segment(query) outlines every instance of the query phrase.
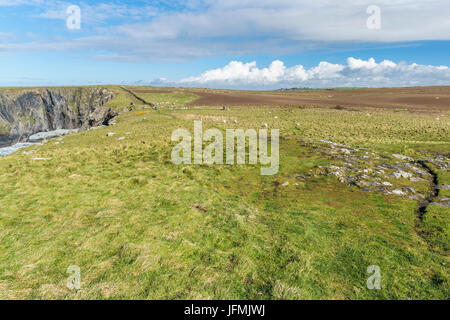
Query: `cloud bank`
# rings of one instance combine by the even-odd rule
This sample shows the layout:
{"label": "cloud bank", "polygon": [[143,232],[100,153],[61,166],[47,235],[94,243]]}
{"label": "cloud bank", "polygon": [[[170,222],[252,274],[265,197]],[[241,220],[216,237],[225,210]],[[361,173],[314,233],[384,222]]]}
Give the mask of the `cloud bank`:
{"label": "cloud bank", "polygon": [[154,84],[170,84],[193,87],[256,89],[270,89],[300,87],[312,87],[316,88],[331,87],[393,87],[427,85],[450,85],[450,69],[446,66],[435,66],[414,64],[398,63],[387,60],[378,63],[372,58],[367,61],[349,57],[346,65],[321,62],[316,66],[306,70],[302,64],[287,68],[282,61],[277,60],[272,62],[269,67],[259,69],[255,61],[247,63],[237,61],[233,61],[221,68],[207,71],[198,76],[186,78],[174,83],[160,80]]}
{"label": "cloud bank", "polygon": [[[58,37],[50,34],[42,36],[39,42],[20,41],[0,45],[0,52],[21,52],[84,50],[89,46],[101,52],[92,53],[98,59],[133,61],[152,60],[186,60],[220,55],[273,54],[278,55],[296,53],[310,49],[340,44],[344,45],[408,42],[428,40],[450,40],[450,25],[449,21],[450,1],[446,0],[314,0],[197,0],[175,1],[155,0],[140,6],[114,1],[92,4],[80,3],[83,27],[80,34],[71,32],[63,33],[65,21],[61,21],[62,30]],[[33,6],[37,16],[43,19],[63,19],[67,16],[65,10],[69,2],[34,0],[0,0],[0,6]],[[380,7],[381,29],[373,30],[367,27],[368,14],[367,8],[374,4]]]}

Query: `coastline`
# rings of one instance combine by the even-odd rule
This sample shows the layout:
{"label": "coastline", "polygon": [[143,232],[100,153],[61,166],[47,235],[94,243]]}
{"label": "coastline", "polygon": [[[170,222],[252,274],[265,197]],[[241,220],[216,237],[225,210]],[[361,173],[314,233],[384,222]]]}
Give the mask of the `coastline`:
{"label": "coastline", "polygon": [[36,143],[26,142],[18,142],[9,146],[1,147],[0,148],[0,158],[10,155],[24,148],[34,145]]}

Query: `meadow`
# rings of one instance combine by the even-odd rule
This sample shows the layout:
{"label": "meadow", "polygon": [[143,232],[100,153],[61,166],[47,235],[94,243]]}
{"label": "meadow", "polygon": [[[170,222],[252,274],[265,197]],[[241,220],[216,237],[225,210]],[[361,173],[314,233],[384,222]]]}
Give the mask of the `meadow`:
{"label": "meadow", "polygon": [[[158,104],[160,108],[156,112],[118,87],[109,87],[118,95],[108,105],[121,110],[133,101],[136,109],[118,116],[115,126],[99,128],[48,141],[0,159],[0,299],[448,299],[450,295],[449,262],[450,220],[448,207],[430,206],[422,220],[417,215],[418,201],[397,196],[363,191],[359,188],[341,183],[334,177],[314,174],[318,167],[328,165],[332,162],[319,149],[319,140],[326,140],[382,154],[399,154],[421,160],[439,155],[450,158],[450,111],[417,112],[401,109],[312,106],[228,106],[225,111],[218,106],[192,106],[196,98],[195,92],[137,93],[146,101]],[[174,165],[170,158],[173,145],[170,134],[179,127],[193,131],[193,120],[202,120],[204,129],[280,129],[280,172],[273,176],[260,176],[260,165]],[[66,286],[67,268],[73,264],[81,268],[81,290],[71,290]],[[367,289],[367,268],[372,265],[380,266],[382,281],[381,290]],[[441,185],[450,185],[449,172],[435,167]],[[449,190],[443,190],[441,196],[450,197]]]}

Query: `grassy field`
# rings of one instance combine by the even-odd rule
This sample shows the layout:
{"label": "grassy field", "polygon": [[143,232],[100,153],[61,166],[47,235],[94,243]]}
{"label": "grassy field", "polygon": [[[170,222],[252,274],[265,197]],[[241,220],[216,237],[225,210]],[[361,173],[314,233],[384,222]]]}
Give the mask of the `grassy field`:
{"label": "grassy field", "polygon": [[143,93],[138,95],[146,101],[149,101],[163,108],[178,107],[186,105],[187,103],[195,101],[198,97],[193,94],[189,93],[177,92],[172,93]]}
{"label": "grassy field", "polygon": [[[379,152],[397,153],[419,159],[435,153],[450,154],[449,112],[421,114],[398,110],[381,110],[298,107],[229,107],[226,112],[214,107],[151,111],[118,87],[117,96],[109,105],[120,109],[133,101],[138,110],[120,115],[115,126],[79,133],[31,147],[0,160],[0,299],[349,299],[448,299],[450,295],[449,262],[449,217],[447,208],[432,206],[421,222],[416,215],[417,201],[375,193],[368,193],[340,183],[333,177],[309,175],[314,168],[328,164],[328,160],[316,149],[315,142],[322,139]],[[210,166],[173,165],[169,156],[175,143],[170,141],[173,130],[183,128],[193,131],[193,121],[202,119],[204,128],[269,128],[280,129],[280,172],[274,176],[260,176],[258,165]],[[140,94],[147,102],[181,106],[192,101],[188,94]],[[382,290],[369,290],[366,286],[369,265],[378,265],[382,273]],[[81,290],[73,291],[66,287],[67,267],[77,265],[81,270]],[[440,184],[450,184],[449,172],[439,172]],[[51,159],[47,161],[31,160],[36,157]],[[442,196],[450,196],[449,191],[443,191]]]}

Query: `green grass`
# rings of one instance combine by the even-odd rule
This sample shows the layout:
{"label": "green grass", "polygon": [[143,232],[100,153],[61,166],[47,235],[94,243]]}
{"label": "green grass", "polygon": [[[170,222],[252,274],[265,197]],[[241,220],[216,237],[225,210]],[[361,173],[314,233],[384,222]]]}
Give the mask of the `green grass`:
{"label": "green grass", "polygon": [[450,242],[449,244],[450,234],[450,223],[448,215],[449,209],[445,207],[437,205],[432,205],[427,208],[427,211],[424,217],[421,225],[421,229],[425,232],[424,236],[432,243],[434,247],[439,248],[443,252],[449,252],[450,248]]}
{"label": "green grass", "polygon": [[131,102],[136,106],[138,107],[142,107],[142,102],[135,98],[135,97],[124,90],[120,88],[114,87],[106,87],[115,94],[115,98],[107,103],[106,106],[114,108],[114,109],[123,110],[128,108]]}
{"label": "green grass", "polygon": [[137,95],[142,98],[146,101],[151,103],[156,104],[160,107],[178,107],[183,106],[198,99],[200,97],[190,93],[178,92],[174,92],[172,93],[138,93]]}
{"label": "green grass", "polygon": [[[320,153],[298,141],[323,139],[379,150],[421,156],[421,149],[450,151],[446,113],[438,122],[433,115],[421,115],[404,112],[373,111],[369,117],[366,111],[344,111],[322,108],[231,107],[225,112],[210,108],[185,110],[140,110],[120,115],[116,126],[70,135],[57,145],[54,140],[28,149],[37,151],[32,155],[16,154],[0,159],[0,299],[345,299],[449,299],[448,250],[449,218],[445,211],[429,211],[422,227],[432,235],[432,242],[443,249],[435,251],[417,231],[416,202],[395,197],[364,193],[327,177],[303,178],[313,167],[328,163]],[[280,172],[274,176],[260,176],[258,166],[175,166],[169,159],[174,142],[169,141],[173,130],[180,127],[193,131],[193,120],[202,118],[204,128],[262,128],[264,124],[281,129]],[[82,288],[78,292],[66,289],[66,268],[76,264],[81,268]],[[382,289],[373,291],[366,288],[367,268],[370,264],[380,266],[382,274]],[[118,96],[110,104],[119,108],[128,105],[130,96],[118,90]],[[34,157],[51,158],[51,161],[33,161]],[[279,186],[285,180],[291,183],[286,187]],[[114,137],[106,137],[107,132],[116,132]],[[449,184],[448,175],[441,178]]]}

